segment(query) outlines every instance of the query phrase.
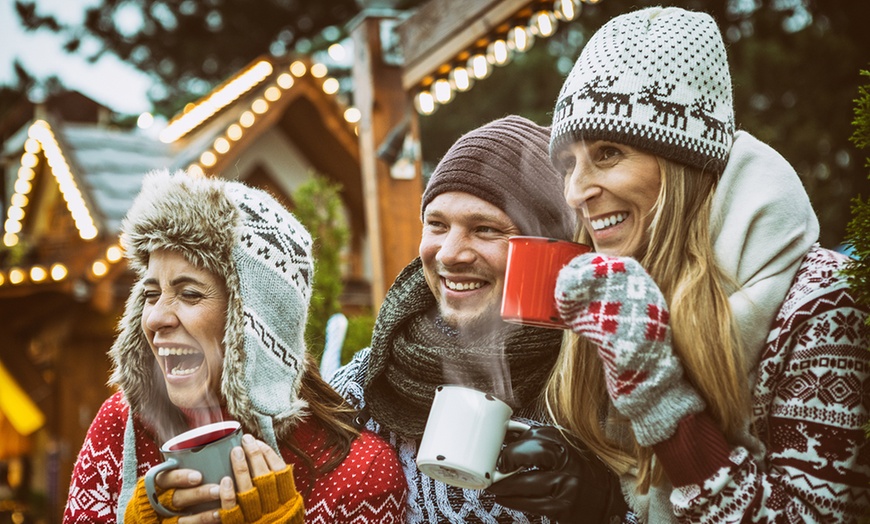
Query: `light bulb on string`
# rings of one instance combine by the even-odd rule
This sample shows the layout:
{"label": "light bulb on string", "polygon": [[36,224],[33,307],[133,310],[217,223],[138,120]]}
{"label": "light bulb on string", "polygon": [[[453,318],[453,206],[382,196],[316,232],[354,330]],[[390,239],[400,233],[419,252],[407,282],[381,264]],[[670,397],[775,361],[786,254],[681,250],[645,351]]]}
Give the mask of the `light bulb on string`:
{"label": "light bulb on string", "polygon": [[511,61],[513,53],[509,47],[506,40],[502,39],[498,39],[490,43],[487,49],[487,57],[493,65],[499,66],[503,66],[507,64]]}
{"label": "light bulb on string", "polygon": [[414,98],[414,104],[417,111],[423,115],[431,115],[437,108],[435,100],[431,92],[427,89],[423,89],[417,93]]}
{"label": "light bulb on string", "polygon": [[487,58],[486,54],[480,53],[476,53],[470,57],[467,63],[467,68],[470,72],[472,77],[478,80],[484,79],[490,76],[493,68],[492,65]]}
{"label": "light bulb on string", "polygon": [[551,11],[542,10],[533,14],[530,19],[529,26],[534,35],[546,38],[553,35],[556,31],[558,22],[555,15]]}
{"label": "light bulb on string", "polygon": [[507,38],[507,43],[509,48],[517,52],[527,52],[534,45],[534,36],[529,28],[522,26],[515,26],[508,31]]}
{"label": "light bulb on string", "polygon": [[440,78],[433,83],[431,91],[436,102],[443,105],[450,102],[454,97],[454,92],[448,79]]}
{"label": "light bulb on string", "polygon": [[472,75],[466,67],[461,65],[455,67],[450,71],[449,78],[451,85],[456,91],[463,92],[467,91],[472,87],[473,81]]}
{"label": "light bulb on string", "polygon": [[557,19],[563,21],[572,21],[578,17],[582,9],[582,4],[581,0],[556,0],[554,7],[554,13]]}

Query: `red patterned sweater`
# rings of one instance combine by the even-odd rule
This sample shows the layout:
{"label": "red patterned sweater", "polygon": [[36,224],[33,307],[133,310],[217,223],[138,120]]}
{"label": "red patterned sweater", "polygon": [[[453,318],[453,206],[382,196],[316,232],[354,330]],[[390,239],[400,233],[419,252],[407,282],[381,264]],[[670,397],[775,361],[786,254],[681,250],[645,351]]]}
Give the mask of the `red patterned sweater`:
{"label": "red patterned sweater", "polygon": [[705,414],[683,419],[674,437],[655,446],[656,454],[676,487],[670,496],[673,512],[680,522],[811,522],[850,523],[870,514],[870,446],[864,432],[870,410],[870,335],[866,326],[867,312],[855,304],[841,274],[846,258],[817,246],[807,255],[776,318],[758,365],[754,393],[753,420],[758,438],[753,446],[731,447]]}
{"label": "red patterned sweater", "polygon": [[[366,430],[355,440],[347,457],[337,468],[317,480],[310,491],[310,480],[304,464],[294,454],[282,449],[284,460],[293,466],[297,489],[303,494],[305,507],[305,522],[309,524],[342,523],[402,523],[405,505],[404,500],[407,489],[405,478],[394,450],[383,439]],[[63,520],[64,524],[81,523],[115,523],[121,483],[124,432],[128,420],[129,406],[121,393],[116,393],[104,403],[90,426],[73,471],[68,498]],[[140,477],[151,467],[162,461],[157,444],[138,422],[135,426],[137,455],[137,472]],[[309,452],[318,448],[324,434],[314,423],[304,421],[297,427],[295,435],[301,448]],[[328,457],[313,455],[318,466],[324,463]]]}

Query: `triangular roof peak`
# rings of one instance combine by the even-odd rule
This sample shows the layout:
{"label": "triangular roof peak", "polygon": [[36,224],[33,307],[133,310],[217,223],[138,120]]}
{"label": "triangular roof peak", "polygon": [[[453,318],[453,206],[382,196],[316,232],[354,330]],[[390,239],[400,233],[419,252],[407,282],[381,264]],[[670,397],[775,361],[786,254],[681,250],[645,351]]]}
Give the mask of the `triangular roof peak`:
{"label": "triangular roof peak", "polygon": [[[308,76],[318,80],[319,85],[325,94],[332,96],[337,94],[340,86],[337,79],[328,76],[328,68],[324,63],[316,62],[305,56],[288,56],[281,57],[261,56],[251,62],[235,75],[219,85],[206,95],[194,102],[189,103],[180,113],[174,116],[160,133],[159,137],[162,142],[170,144],[183,140],[199,130],[247,95],[257,95],[253,101],[248,115],[239,122],[242,128],[250,127],[258,115],[268,113],[271,104],[280,99],[285,93],[293,88],[298,80]],[[345,118],[351,124],[355,124],[358,118],[355,108],[347,107]]]}

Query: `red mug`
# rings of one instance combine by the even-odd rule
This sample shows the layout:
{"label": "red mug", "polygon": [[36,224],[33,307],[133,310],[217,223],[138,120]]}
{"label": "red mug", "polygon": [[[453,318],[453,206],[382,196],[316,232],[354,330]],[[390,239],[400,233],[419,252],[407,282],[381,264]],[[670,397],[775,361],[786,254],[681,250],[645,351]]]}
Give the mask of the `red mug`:
{"label": "red mug", "polygon": [[591,251],[591,246],[574,242],[544,237],[514,236],[509,239],[509,244],[501,312],[502,319],[508,322],[547,328],[564,329],[568,328],[559,315],[555,300],[555,287],[560,270],[578,255]]}

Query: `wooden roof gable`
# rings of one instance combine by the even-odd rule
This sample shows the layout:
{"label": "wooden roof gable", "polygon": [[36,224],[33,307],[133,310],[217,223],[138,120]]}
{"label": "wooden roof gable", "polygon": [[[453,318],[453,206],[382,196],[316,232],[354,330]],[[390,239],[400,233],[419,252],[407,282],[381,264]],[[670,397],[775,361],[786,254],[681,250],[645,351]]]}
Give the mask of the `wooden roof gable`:
{"label": "wooden roof gable", "polygon": [[303,58],[260,58],[173,118],[158,138],[137,131],[123,131],[89,123],[68,123],[48,115],[26,125],[3,144],[3,156],[18,160],[18,176],[9,187],[0,258],[0,297],[27,295],[36,286],[81,294],[81,284],[92,285],[118,271],[113,267],[123,259],[117,239],[121,221],[139,190],[143,176],[152,169],[166,168],[213,174],[230,171],[241,154],[271,130],[277,129],[301,152],[316,170],[340,183],[354,222],[365,224],[354,111],[337,100],[338,79],[328,77],[326,67]]}

